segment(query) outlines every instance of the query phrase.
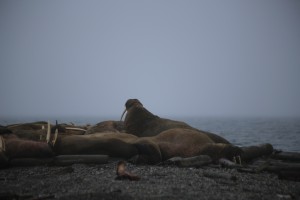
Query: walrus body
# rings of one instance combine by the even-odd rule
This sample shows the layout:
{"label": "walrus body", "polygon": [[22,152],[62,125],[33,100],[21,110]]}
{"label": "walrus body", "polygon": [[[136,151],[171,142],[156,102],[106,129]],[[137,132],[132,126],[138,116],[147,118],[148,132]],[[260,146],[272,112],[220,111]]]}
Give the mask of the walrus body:
{"label": "walrus body", "polygon": [[196,130],[180,128],[166,130],[155,136],[149,137],[141,137],[133,144],[138,148],[139,154],[138,162],[145,162],[151,164],[157,163],[174,157],[183,157],[183,158],[196,156],[201,155],[208,155],[215,160],[221,158],[225,158],[232,159],[233,157],[241,154],[241,149],[232,145],[228,144],[220,143],[216,143],[210,138],[206,134],[200,133]]}
{"label": "walrus body", "polygon": [[155,136],[149,137],[138,137],[132,134],[120,133],[96,133],[88,135],[75,135],[62,137],[58,139],[54,147],[55,154],[104,154],[113,157],[119,157],[127,159],[137,155],[136,163],[142,163],[153,164],[158,163],[173,157],[190,157],[198,155],[208,155],[215,159],[224,157],[231,159],[235,156],[241,153],[240,149],[229,144],[217,144],[206,135],[194,130],[188,129],[177,128],[167,130]]}
{"label": "walrus body", "polygon": [[[47,127],[48,123],[44,121],[27,123],[20,124],[16,124],[10,125],[5,127],[5,129],[18,136],[19,138],[24,139],[39,141],[46,138],[47,131]],[[53,134],[57,128],[60,135],[81,135],[85,133],[86,131],[86,127],[79,126],[75,126],[70,124],[60,124],[52,125],[50,124],[51,133]],[[1,128],[0,131],[1,133]]]}
{"label": "walrus body", "polygon": [[155,136],[164,131],[169,129],[178,128],[189,129],[197,131],[202,134],[206,135],[216,143],[220,143],[229,144],[229,141],[215,134],[208,132],[196,129],[183,122],[167,119],[161,118],[153,114],[146,109],[139,100],[135,99],[128,99],[125,105],[126,109],[123,114],[127,111],[127,113],[124,121],[125,127],[127,133],[133,134],[139,137]]}
{"label": "walrus body", "polygon": [[124,122],[122,121],[118,121],[108,120],[110,121],[106,121],[100,122],[93,126],[89,127],[85,133],[86,134],[90,134],[104,132],[111,132],[118,133],[125,132]]}
{"label": "walrus body", "polygon": [[101,154],[108,155],[112,157],[121,157],[126,159],[138,154],[136,147],[131,144],[136,141],[137,137],[133,135],[124,133],[113,133],[109,132],[107,133],[97,133],[86,135],[75,135],[60,137],[57,141],[53,148],[56,154],[61,155],[84,154]]}
{"label": "walrus body", "polygon": [[6,134],[8,135],[4,135],[0,136],[0,138],[2,145],[1,151],[3,152],[8,159],[19,158],[39,158],[52,157],[54,154],[52,150],[47,143],[43,142],[33,141],[25,139],[22,139],[13,134]]}

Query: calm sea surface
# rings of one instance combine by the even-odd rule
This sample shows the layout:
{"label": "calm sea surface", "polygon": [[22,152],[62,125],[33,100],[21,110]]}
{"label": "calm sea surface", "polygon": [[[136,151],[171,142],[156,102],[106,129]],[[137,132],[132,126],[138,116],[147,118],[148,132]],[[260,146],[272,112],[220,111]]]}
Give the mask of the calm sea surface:
{"label": "calm sea surface", "polygon": [[[215,133],[225,138],[235,145],[244,146],[251,145],[255,145],[263,143],[271,143],[274,148],[289,151],[300,152],[300,118],[236,118],[203,118],[192,117],[188,118],[172,118],[172,119],[184,121],[194,127],[203,130]],[[64,118],[58,119],[59,123],[65,123],[72,122],[76,124],[94,124],[102,121],[111,119],[115,120],[119,120],[118,116],[111,118]],[[44,118],[35,119],[34,117],[30,119],[0,119],[0,124],[5,125],[13,123],[30,122],[34,121],[45,120]],[[55,119],[49,119],[53,123],[55,123]]]}
{"label": "calm sea surface", "polygon": [[275,149],[281,149],[279,150],[289,151],[300,152],[300,118],[289,119],[285,118],[279,119],[254,118],[230,119],[226,118],[222,119],[220,118],[216,119],[210,118],[187,118],[186,122],[195,127],[204,130],[215,133],[225,138],[235,145],[243,146],[260,144],[263,143],[271,143]]}

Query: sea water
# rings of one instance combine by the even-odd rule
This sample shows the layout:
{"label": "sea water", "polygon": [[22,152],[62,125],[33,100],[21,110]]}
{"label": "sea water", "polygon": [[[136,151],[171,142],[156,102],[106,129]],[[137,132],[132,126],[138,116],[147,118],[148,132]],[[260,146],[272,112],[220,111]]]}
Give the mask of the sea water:
{"label": "sea water", "polygon": [[[183,121],[196,128],[218,134],[219,135],[225,138],[232,143],[239,146],[243,146],[256,145],[264,143],[271,143],[275,149],[286,151],[300,152],[300,118],[223,118],[189,117],[167,117],[173,119]],[[11,119],[0,118],[0,124],[4,125],[16,123],[30,122],[44,120],[49,120],[54,124],[56,119],[57,119],[59,123],[67,123],[71,122],[78,125],[88,124],[92,125],[105,120],[119,120],[119,117],[65,117],[61,118],[29,118]]]}
{"label": "sea water", "polygon": [[300,152],[300,118],[187,118],[186,122],[190,124],[190,125],[199,129],[215,133],[225,138],[234,144],[240,146],[244,146],[255,145],[263,143],[268,143],[272,144],[275,149],[287,151]]}

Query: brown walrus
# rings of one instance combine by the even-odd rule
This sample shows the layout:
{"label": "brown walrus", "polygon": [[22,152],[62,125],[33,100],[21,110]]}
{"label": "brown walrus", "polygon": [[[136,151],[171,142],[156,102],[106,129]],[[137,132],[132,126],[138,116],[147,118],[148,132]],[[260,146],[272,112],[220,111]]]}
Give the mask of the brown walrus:
{"label": "brown walrus", "polygon": [[116,121],[110,120],[108,121],[104,121],[100,122],[93,126],[89,127],[85,133],[86,134],[90,134],[104,132],[114,132],[116,133],[125,132],[124,122],[122,121]]}
{"label": "brown walrus", "polygon": [[[9,126],[4,127],[12,133],[18,136],[19,138],[32,140],[39,141],[42,139],[46,138],[47,128],[48,123],[44,121],[39,121],[37,122],[7,125]],[[86,131],[85,127],[72,125],[70,124],[57,124],[57,121],[55,125],[50,124],[51,134],[55,133],[56,128],[57,129],[60,135],[81,135],[85,133]]]}
{"label": "brown walrus", "polygon": [[119,157],[127,159],[136,156],[135,162],[142,163],[153,164],[158,163],[173,157],[190,157],[200,155],[208,155],[214,159],[225,158],[232,159],[233,157],[241,154],[241,149],[230,144],[216,143],[206,135],[196,130],[188,129],[176,128],[164,131],[156,136],[148,137],[138,137],[132,134],[120,133],[114,133],[110,132],[106,133],[96,133],[88,135],[75,135],[60,137],[57,141],[53,148],[56,154],[105,154],[114,157]]}
{"label": "brown walrus", "polygon": [[13,134],[9,133],[10,134],[4,134],[0,135],[0,166],[6,165],[8,160],[16,158],[43,158],[50,157],[54,156],[54,153],[47,143],[43,142],[33,141],[25,139],[22,139]]}
{"label": "brown walrus", "polygon": [[[53,150],[56,155],[97,154],[104,154],[113,157],[128,159],[134,157],[134,162],[139,163],[154,164],[159,163],[173,157],[191,157],[199,155],[209,155],[213,160],[217,160],[221,158],[226,158],[232,160],[233,157],[241,155],[243,160],[243,153],[241,148],[234,146],[230,144],[216,143],[206,135],[197,131],[190,129],[175,128],[164,131],[156,136],[148,137],[138,137],[132,134],[120,133],[98,133],[87,135],[74,135],[60,136],[57,140],[54,146],[50,148],[47,143],[21,139],[12,134],[7,134],[0,136],[0,165],[7,163],[7,158],[11,159],[16,158],[35,158],[39,157],[43,158],[48,157],[53,157]],[[251,150],[248,154],[252,154],[256,157],[263,155],[261,150],[257,149],[256,151]]]}
{"label": "brown walrus", "polygon": [[206,135],[216,143],[220,143],[229,144],[230,142],[223,138],[215,134],[208,132],[196,129],[183,122],[167,119],[161,118],[153,114],[146,109],[138,99],[130,99],[126,101],[125,107],[126,107],[121,117],[121,121],[126,111],[127,113],[124,121],[125,127],[127,133],[133,134],[139,137],[155,136],[163,131],[174,128],[178,128],[191,129],[197,131]]}
{"label": "brown walrus", "polygon": [[217,160],[221,158],[226,158],[232,160],[234,156],[239,156],[242,154],[242,150],[238,147],[230,144],[220,143],[215,143],[210,137],[205,134],[193,129],[177,128],[166,130],[155,136],[149,137],[141,137],[137,139],[134,143],[138,150],[139,154],[137,160],[138,163],[142,162],[143,163],[153,164],[158,163],[164,161],[173,157],[180,157],[184,158],[196,156],[201,155],[209,155],[213,160]]}
{"label": "brown walrus", "polygon": [[118,157],[126,159],[138,154],[137,148],[132,144],[139,138],[131,134],[121,133],[106,132],[106,133],[100,132],[102,133],[96,133],[85,135],[77,135],[63,136],[58,138],[53,148],[54,152],[59,155],[85,154],[101,154],[108,155],[112,157]]}

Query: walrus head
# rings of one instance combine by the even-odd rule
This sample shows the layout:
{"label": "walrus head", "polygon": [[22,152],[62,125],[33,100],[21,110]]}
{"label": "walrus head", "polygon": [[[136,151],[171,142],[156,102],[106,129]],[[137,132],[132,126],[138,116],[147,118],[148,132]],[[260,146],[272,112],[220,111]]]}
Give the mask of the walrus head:
{"label": "walrus head", "polygon": [[130,99],[126,101],[125,105],[125,109],[121,117],[121,121],[123,117],[126,112],[125,120],[124,118],[124,124],[126,132],[132,134],[139,136],[144,136],[144,131],[148,130],[149,122],[159,117],[155,115],[154,115],[145,108],[144,108],[142,103],[137,99]]}
{"label": "walrus head", "polygon": [[143,107],[143,104],[137,99],[128,99],[125,104],[125,109],[123,113],[122,114],[120,121],[122,121],[122,119],[124,115],[128,110],[134,106],[139,106]]}

